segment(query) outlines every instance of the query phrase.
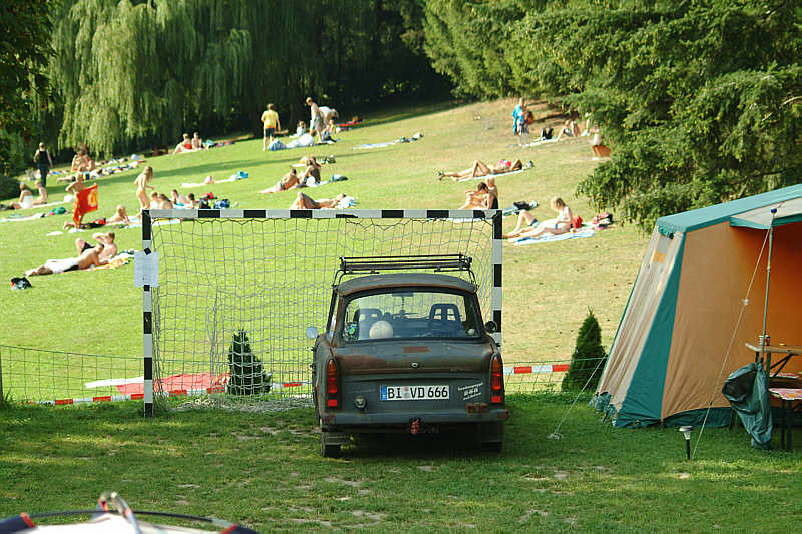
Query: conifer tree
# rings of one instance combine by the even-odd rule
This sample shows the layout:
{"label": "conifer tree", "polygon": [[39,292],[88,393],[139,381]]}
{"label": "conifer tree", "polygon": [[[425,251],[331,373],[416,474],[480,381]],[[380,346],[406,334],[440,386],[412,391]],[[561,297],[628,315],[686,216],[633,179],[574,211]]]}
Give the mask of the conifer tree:
{"label": "conifer tree", "polygon": [[590,310],[579,331],[574,352],[572,356],[570,367],[563,380],[562,385],[563,391],[580,390],[587,385],[586,390],[593,391],[597,386],[606,362],[607,356],[601,342],[601,328],[593,312]]}

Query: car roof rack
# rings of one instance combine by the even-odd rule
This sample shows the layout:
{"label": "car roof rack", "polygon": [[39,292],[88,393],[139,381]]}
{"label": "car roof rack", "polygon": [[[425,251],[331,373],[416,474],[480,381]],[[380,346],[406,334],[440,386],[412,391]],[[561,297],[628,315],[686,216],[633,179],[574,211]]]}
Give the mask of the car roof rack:
{"label": "car roof rack", "polygon": [[340,267],[335,278],[335,285],[339,283],[343,275],[367,274],[377,274],[383,271],[414,270],[431,270],[435,272],[468,272],[473,283],[474,276],[471,270],[472,257],[460,253],[458,254],[411,255],[385,256],[370,256],[340,257]]}

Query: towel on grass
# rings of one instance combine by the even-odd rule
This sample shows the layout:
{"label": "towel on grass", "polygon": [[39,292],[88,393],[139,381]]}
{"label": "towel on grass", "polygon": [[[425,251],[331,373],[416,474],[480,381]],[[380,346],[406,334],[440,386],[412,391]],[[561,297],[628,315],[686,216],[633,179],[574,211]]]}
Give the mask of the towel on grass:
{"label": "towel on grass", "polygon": [[92,267],[88,270],[92,271],[99,270],[109,270],[118,268],[129,263],[133,256],[133,255],[126,252],[121,252],[110,259],[107,264]]}
{"label": "towel on grass", "polygon": [[424,135],[418,132],[409,137],[402,137],[398,139],[392,141],[379,143],[373,143],[361,144],[352,148],[356,149],[369,149],[385,147],[390,146],[401,143],[409,143],[421,139]]}
{"label": "towel on grass", "polygon": [[591,227],[585,227],[575,232],[569,232],[561,234],[544,234],[538,237],[526,237],[514,238],[507,240],[514,245],[519,246],[528,245],[545,242],[549,242],[566,240],[578,238],[586,238],[593,237],[596,233]]}
{"label": "towel on grass", "polygon": [[533,147],[545,144],[558,142],[556,138],[550,139],[543,139],[541,138],[532,142],[521,145],[509,145],[512,147],[517,147],[524,148]]}
{"label": "towel on grass", "polygon": [[42,218],[46,215],[43,213],[39,213],[31,215],[25,216],[17,215],[4,218],[0,218],[0,223],[11,222],[16,222],[33,220]]}
{"label": "towel on grass", "polygon": [[200,187],[225,183],[233,182],[248,178],[248,172],[239,171],[238,172],[226,179],[220,180],[214,180],[210,182],[192,183],[182,183],[181,186],[183,188],[191,188]]}
{"label": "towel on grass", "polygon": [[521,173],[526,171],[530,168],[523,168],[518,170],[501,173],[487,175],[474,177],[469,177],[458,179],[457,182],[462,182],[474,180],[481,180],[490,177],[506,176]]}

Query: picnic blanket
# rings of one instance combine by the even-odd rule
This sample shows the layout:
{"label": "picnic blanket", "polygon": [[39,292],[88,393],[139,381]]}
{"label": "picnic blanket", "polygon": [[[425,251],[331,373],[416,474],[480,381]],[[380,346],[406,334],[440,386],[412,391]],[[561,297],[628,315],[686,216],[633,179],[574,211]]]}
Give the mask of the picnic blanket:
{"label": "picnic blanket", "polygon": [[594,237],[596,231],[589,227],[585,227],[575,232],[569,232],[561,234],[545,234],[538,237],[529,237],[511,238],[508,241],[517,246],[529,245],[538,243],[560,241],[578,238],[585,238]]}
{"label": "picnic blanket", "polygon": [[488,177],[506,176],[521,173],[526,171],[530,168],[523,168],[518,170],[501,173],[485,175],[481,176],[474,177],[470,177],[462,178],[455,181],[462,182],[474,180],[479,180],[484,179]]}

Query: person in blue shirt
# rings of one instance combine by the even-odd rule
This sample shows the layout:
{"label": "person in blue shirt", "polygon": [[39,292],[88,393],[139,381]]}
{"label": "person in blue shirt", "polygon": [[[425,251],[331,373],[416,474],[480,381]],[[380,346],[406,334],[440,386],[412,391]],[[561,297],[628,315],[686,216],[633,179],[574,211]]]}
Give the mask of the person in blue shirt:
{"label": "person in blue shirt", "polygon": [[518,104],[514,108],[511,115],[513,119],[512,130],[514,135],[518,135],[521,133],[521,129],[524,123],[524,117],[526,110],[526,106],[523,98],[519,98]]}

